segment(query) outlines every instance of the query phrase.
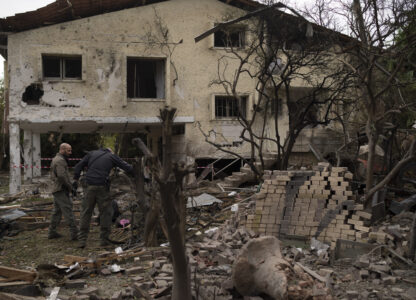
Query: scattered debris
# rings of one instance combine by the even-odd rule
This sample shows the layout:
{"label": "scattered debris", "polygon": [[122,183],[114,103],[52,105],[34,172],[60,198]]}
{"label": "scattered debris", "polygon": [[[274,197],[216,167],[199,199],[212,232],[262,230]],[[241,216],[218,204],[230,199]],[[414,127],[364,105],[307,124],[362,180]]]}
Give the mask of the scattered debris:
{"label": "scattered debris", "polygon": [[[416,283],[416,273],[413,263],[406,256],[414,213],[404,210],[394,216],[388,216],[376,224],[370,225],[372,214],[364,210],[349,186],[350,174],[343,169],[327,169],[321,165],[319,170],[287,173],[268,172],[266,181],[256,195],[254,189],[236,189],[231,193],[218,187],[218,182],[207,183],[203,181],[190,194],[195,195],[187,212],[187,236],[186,249],[192,276],[192,289],[197,299],[267,299],[274,298],[305,299],[350,299],[389,298],[415,299],[413,287]],[[129,205],[135,194],[124,183],[112,188],[112,194],[117,201],[121,214],[115,223],[111,238],[121,243],[112,249],[90,248],[84,252],[66,249],[61,258],[56,261],[29,267],[25,270],[0,266],[0,299],[24,299],[42,295],[44,299],[130,299],[134,298],[155,299],[170,299],[173,283],[173,268],[168,247],[144,248],[140,241],[131,237],[141,235],[143,217]],[[44,233],[53,202],[49,199],[27,197],[27,192],[9,202],[7,207],[20,206],[0,212],[0,236],[8,244],[14,241],[12,236],[23,230],[37,230],[35,234]],[[78,217],[82,190],[74,201],[74,214]],[[279,209],[281,204],[292,206],[291,215]],[[325,201],[321,214],[317,213],[320,201]],[[15,214],[13,218],[1,218],[6,214]],[[295,219],[294,214],[298,207],[300,212]]]}
{"label": "scattered debris", "polygon": [[189,197],[188,200],[186,208],[187,207],[188,208],[204,206],[208,206],[213,204],[214,203],[222,203],[224,202],[220,200],[213,196],[206,193],[204,193],[196,197]]}

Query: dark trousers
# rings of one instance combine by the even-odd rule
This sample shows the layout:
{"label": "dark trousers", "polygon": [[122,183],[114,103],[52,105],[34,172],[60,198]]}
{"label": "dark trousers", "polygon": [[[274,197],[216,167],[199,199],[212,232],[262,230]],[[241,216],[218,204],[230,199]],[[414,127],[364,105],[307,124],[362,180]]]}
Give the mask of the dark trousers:
{"label": "dark trousers", "polygon": [[53,193],[54,201],[54,206],[49,228],[49,235],[56,233],[56,228],[59,226],[62,216],[63,215],[70,228],[71,236],[75,238],[78,232],[73,213],[73,205],[71,200],[68,195],[65,191],[60,191]]}
{"label": "dark trousers", "polygon": [[80,230],[79,239],[84,241],[87,240],[88,235],[90,226],[91,219],[95,205],[97,204],[99,209],[100,217],[100,230],[101,228],[100,237],[103,240],[108,239],[111,232],[111,225],[112,207],[108,188],[105,186],[97,186],[89,185],[86,191],[86,195],[82,202],[81,214],[80,223]]}

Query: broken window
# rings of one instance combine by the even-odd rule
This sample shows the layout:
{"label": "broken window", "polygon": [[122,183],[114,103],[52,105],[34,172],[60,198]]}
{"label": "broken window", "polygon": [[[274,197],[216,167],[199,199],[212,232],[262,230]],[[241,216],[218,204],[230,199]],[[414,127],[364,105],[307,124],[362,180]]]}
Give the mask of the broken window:
{"label": "broken window", "polygon": [[76,56],[58,56],[42,55],[43,75],[44,78],[59,79],[82,79],[82,58],[80,55]]}
{"label": "broken window", "polygon": [[240,96],[241,102],[241,109],[239,109],[239,100],[232,96],[215,96],[215,118],[234,118],[239,117],[241,112],[241,116],[246,117],[247,96]]}
{"label": "broken window", "polygon": [[130,58],[127,58],[127,92],[128,98],[150,98],[165,99],[165,59]]}
{"label": "broken window", "polygon": [[219,30],[214,33],[214,47],[241,48],[245,46],[245,29],[241,27],[234,27],[232,28],[228,28],[223,30]]}

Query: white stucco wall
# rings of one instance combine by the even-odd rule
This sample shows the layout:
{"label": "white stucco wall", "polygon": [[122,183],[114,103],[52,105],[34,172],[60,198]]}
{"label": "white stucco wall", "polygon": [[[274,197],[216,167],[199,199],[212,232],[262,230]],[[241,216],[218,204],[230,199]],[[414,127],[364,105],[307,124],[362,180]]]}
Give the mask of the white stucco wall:
{"label": "white stucco wall", "polygon": [[[186,124],[186,136],[178,139],[177,146],[190,156],[199,157],[214,157],[220,154],[203,141],[203,137],[194,122],[199,122],[205,132],[212,128],[223,135],[216,137],[227,143],[239,140],[240,126],[234,121],[212,120],[213,95],[226,92],[221,86],[210,86],[210,82],[216,78],[218,59],[225,54],[224,50],[213,48],[213,35],[198,43],[194,42],[195,37],[213,27],[214,23],[223,20],[225,15],[237,15],[245,13],[234,7],[215,0],[173,0],[165,2],[110,13],[18,33],[9,36],[8,47],[8,56],[10,83],[10,111],[9,120],[35,132],[44,132],[54,130],[61,130],[67,132],[95,131],[102,127],[115,131],[122,131],[124,123],[129,122],[129,130],[136,131],[147,125],[153,126],[156,121],[160,109],[166,104],[177,108],[177,114]],[[154,57],[166,59],[166,70],[165,99],[153,99],[131,100],[127,98],[127,57]],[[82,55],[82,80],[72,80],[56,81],[44,80],[42,70],[42,54],[69,55]],[[169,43],[178,43],[172,55],[161,45],[149,45],[147,36],[150,32],[155,36],[159,35],[155,25],[155,11],[167,26],[169,31]],[[39,105],[28,105],[21,100],[26,88],[34,83],[41,83],[44,94]],[[248,114],[256,98],[254,80],[243,77],[238,86],[238,91],[249,96]],[[249,148],[242,146],[234,148],[243,154]],[[282,119],[281,126],[287,126],[287,122]],[[169,44],[171,51],[174,44]]]}

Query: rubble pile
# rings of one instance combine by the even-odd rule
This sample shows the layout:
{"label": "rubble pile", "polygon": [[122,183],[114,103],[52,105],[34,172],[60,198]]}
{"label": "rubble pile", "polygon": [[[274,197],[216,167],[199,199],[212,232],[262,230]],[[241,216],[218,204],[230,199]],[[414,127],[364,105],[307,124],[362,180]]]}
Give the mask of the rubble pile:
{"label": "rubble pile", "polygon": [[368,241],[370,229],[371,214],[365,211],[363,205],[355,203],[355,196],[351,190],[349,182],[352,178],[352,174],[342,167],[332,167],[322,164],[312,171],[267,171],[266,178],[260,192],[256,196],[256,201],[254,213],[250,213],[240,220],[241,224],[258,233],[277,236],[284,235],[293,235],[309,237],[313,236],[328,243],[334,248],[336,239],[343,239],[364,242]]}
{"label": "rubble pile", "polygon": [[[344,168],[332,168],[322,164],[312,171],[268,171],[260,192],[253,196],[252,192],[217,192],[216,196],[202,194],[188,199],[186,250],[191,271],[191,288],[195,299],[239,300],[284,299],[386,299],[392,298],[413,299],[416,294],[416,272],[412,263],[405,256],[413,213],[405,212],[370,227],[371,214],[363,210],[362,204],[356,204],[350,185],[352,175]],[[127,225],[113,229],[112,240],[126,242],[113,250],[89,247],[88,252],[66,252],[57,257],[55,265],[40,265],[21,270],[0,267],[0,285],[23,285],[36,289],[40,296],[63,300],[76,299],[120,300],[125,299],[170,299],[173,285],[173,268],[168,247],[145,248],[132,236],[140,236],[140,230],[130,230],[137,226],[136,222],[143,222],[143,216],[134,215],[130,205],[134,195],[130,186],[124,182],[113,185],[112,194],[119,204],[122,219],[135,219],[135,226]],[[25,199],[18,208],[28,215],[15,217],[19,224],[26,223],[29,230],[38,224],[38,232],[45,231],[52,204],[51,200],[39,199],[35,201]],[[8,292],[4,288],[0,290],[0,299],[21,299],[16,295]],[[292,236],[303,236],[303,243],[295,247],[292,240],[284,240]],[[79,194],[74,204],[75,215],[79,216],[79,202],[83,194]],[[310,238],[312,244],[305,243]]]}

